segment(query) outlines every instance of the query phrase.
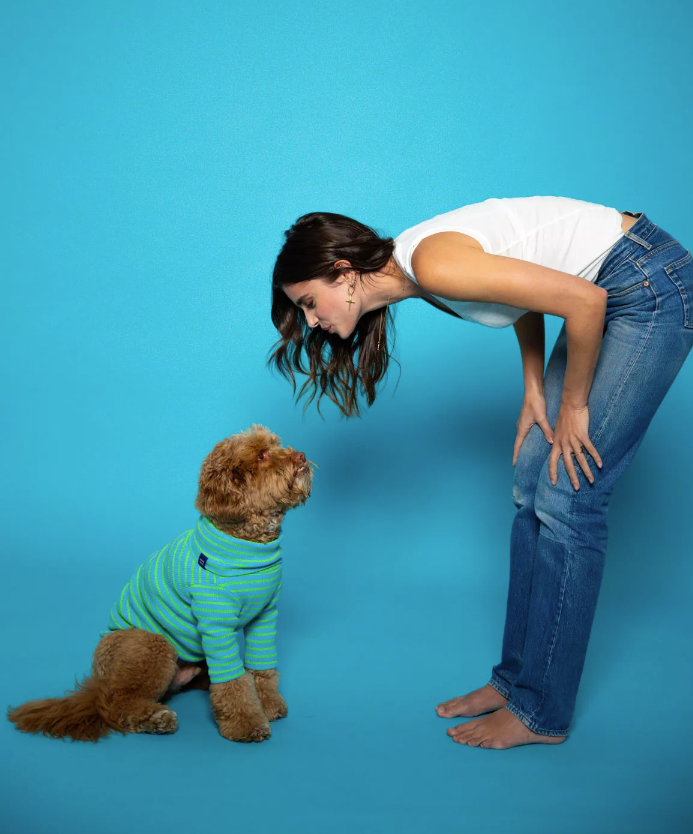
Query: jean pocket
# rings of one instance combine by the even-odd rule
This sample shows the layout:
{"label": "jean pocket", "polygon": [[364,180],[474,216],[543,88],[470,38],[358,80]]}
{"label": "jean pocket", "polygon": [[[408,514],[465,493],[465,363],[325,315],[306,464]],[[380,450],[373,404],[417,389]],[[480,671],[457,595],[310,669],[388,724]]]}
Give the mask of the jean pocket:
{"label": "jean pocket", "polygon": [[608,299],[620,299],[644,287],[643,278],[637,282],[625,288],[608,292]]}
{"label": "jean pocket", "polygon": [[693,290],[693,268],[691,252],[687,250],[686,255],[678,261],[664,267],[665,272],[678,289],[682,301],[684,314],[683,326],[687,328],[693,329],[693,310],[691,305]]}

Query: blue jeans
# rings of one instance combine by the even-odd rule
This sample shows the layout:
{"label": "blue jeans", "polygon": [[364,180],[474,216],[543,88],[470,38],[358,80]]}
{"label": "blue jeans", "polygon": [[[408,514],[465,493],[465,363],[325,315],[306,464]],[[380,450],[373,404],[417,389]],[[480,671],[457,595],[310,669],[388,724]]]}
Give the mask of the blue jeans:
{"label": "blue jeans", "polygon": [[[643,214],[627,213],[640,218],[611,249],[594,282],[609,291],[602,343],[589,396],[589,436],[604,464],[600,470],[587,451],[586,457],[595,482],[591,486],[578,464],[574,463],[581,489],[574,490],[561,457],[558,461],[558,481],[553,487],[548,474],[548,459],[552,448],[538,425],[532,425],[517,457],[512,497],[517,510],[511,533],[510,578],[501,662],[493,668],[490,685],[509,700],[505,707],[535,733],[566,737],[574,709],[601,582],[607,542],[607,509],[612,489],[633,458],[656,411],[693,346],[693,266],[691,253]],[[548,420],[553,427],[559,411],[567,356],[566,326],[562,326],[543,378]]]}

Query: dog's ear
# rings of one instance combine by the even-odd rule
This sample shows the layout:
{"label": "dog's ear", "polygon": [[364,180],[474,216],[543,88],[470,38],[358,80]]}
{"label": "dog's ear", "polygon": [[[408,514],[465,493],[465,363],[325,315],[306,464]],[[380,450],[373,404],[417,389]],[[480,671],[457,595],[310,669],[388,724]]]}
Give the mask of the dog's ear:
{"label": "dog's ear", "polygon": [[228,520],[244,518],[246,512],[243,497],[243,486],[252,462],[237,455],[234,442],[230,438],[218,443],[203,462],[200,472],[197,497],[194,505],[203,516]]}

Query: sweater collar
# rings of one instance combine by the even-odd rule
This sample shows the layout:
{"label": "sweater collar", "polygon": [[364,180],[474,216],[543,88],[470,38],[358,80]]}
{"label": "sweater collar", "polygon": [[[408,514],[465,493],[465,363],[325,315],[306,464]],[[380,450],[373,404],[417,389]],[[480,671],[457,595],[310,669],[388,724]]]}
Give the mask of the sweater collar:
{"label": "sweater collar", "polygon": [[281,562],[281,536],[274,541],[266,543],[254,542],[234,537],[219,530],[205,516],[201,516],[190,540],[190,545],[198,564],[216,574],[223,574],[230,570],[256,570],[270,567]]}

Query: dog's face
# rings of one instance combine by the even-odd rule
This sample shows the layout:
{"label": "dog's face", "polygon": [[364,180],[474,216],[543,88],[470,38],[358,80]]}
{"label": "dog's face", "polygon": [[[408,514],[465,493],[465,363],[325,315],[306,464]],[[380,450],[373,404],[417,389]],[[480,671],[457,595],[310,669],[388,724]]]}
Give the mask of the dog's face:
{"label": "dog's face", "polygon": [[219,442],[205,459],[201,467],[198,493],[195,505],[199,512],[213,521],[233,523],[270,515],[280,518],[285,511],[304,503],[310,495],[313,474],[312,469],[304,454],[289,447],[283,447],[279,438],[264,426],[254,425],[247,430]]}

